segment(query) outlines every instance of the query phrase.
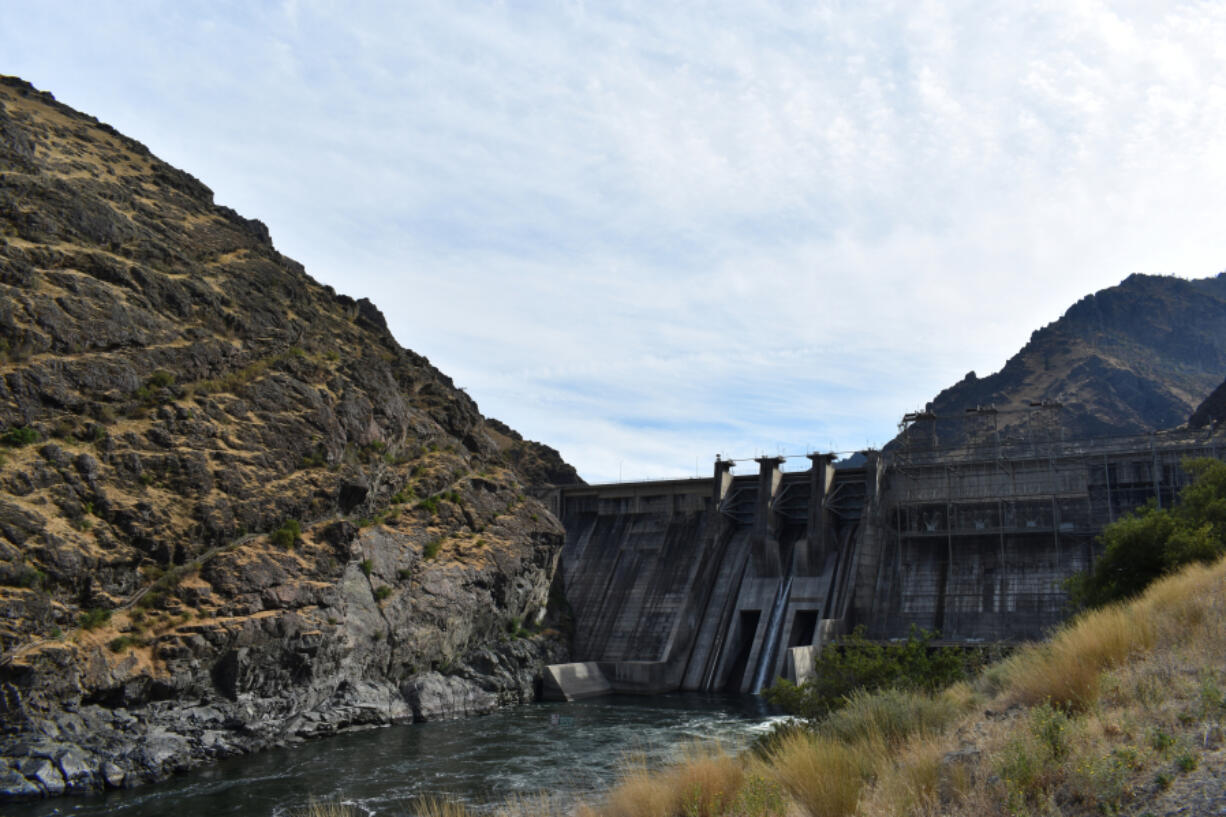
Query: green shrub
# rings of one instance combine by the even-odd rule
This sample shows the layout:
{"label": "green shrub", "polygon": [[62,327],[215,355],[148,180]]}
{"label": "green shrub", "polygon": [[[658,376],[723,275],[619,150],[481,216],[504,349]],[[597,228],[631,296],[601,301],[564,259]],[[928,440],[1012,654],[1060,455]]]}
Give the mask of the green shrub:
{"label": "green shrub", "polygon": [[443,543],[443,538],[438,537],[429,541],[423,548],[423,557],[426,559],[434,559],[438,554]]}
{"label": "green shrub", "polygon": [[518,616],[514,616],[509,620],[507,629],[510,636],[517,639],[530,637],[533,634],[531,630],[523,626],[522,617]]}
{"label": "green shrub", "polygon": [[1030,729],[1032,733],[1040,742],[1052,759],[1061,760],[1067,756],[1069,748],[1069,730],[1072,722],[1064,709],[1052,706],[1049,702],[1032,709]]}
{"label": "green shrub", "polygon": [[371,559],[364,559],[359,563],[359,567],[366,577],[370,577],[373,570],[373,563]]}
{"label": "green shrub", "polygon": [[162,602],[166,597],[166,593],[162,590],[155,589],[145,593],[139,600],[137,606],[147,610],[156,606]]}
{"label": "green shrub", "polygon": [[750,774],[745,777],[742,785],[728,813],[748,817],[780,817],[793,812],[789,809],[784,787],[779,783],[757,774]]}
{"label": "green shrub", "polygon": [[112,613],[110,609],[96,608],[80,612],[78,619],[79,627],[85,630],[93,630],[101,626],[110,620]]}
{"label": "green shrub", "polygon": [[0,436],[0,444],[12,447],[20,447],[37,442],[41,438],[38,432],[35,428],[28,426],[10,428]]}
{"label": "green shrub", "polygon": [[814,675],[798,686],[783,678],[763,693],[768,700],[791,714],[814,721],[820,720],[842,705],[854,691],[896,687],[934,691],[969,676],[976,661],[974,653],[953,648],[939,648],[931,645],[936,635],[913,626],[907,639],[901,642],[879,643],[867,640],[862,626],[838,641],[827,645],[816,660]]}
{"label": "green shrub", "polygon": [[158,370],[153,373],[147,381],[148,385],[157,388],[165,388],[174,384],[175,378],[173,374],[164,370]]}
{"label": "green shrub", "polygon": [[413,572],[411,568],[401,568],[397,570],[397,577],[402,581],[409,580],[412,576]]}
{"label": "green shrub", "polygon": [[288,519],[281,526],[270,534],[270,541],[275,545],[287,549],[292,549],[301,539],[301,525],[296,519]]}
{"label": "green shrub", "polygon": [[1161,729],[1156,729],[1151,733],[1150,740],[1151,745],[1156,751],[1164,753],[1175,745],[1176,741],[1173,736]]}
{"label": "green shrub", "polygon": [[130,635],[124,635],[115,638],[110,641],[108,645],[109,649],[115,653],[119,653],[131,647],[143,646],[145,642],[142,638]]}
{"label": "green shrub", "polygon": [[377,601],[381,602],[387,599],[393,592],[391,586],[383,585],[375,589],[374,594]]}
{"label": "green shrub", "polygon": [[431,496],[419,502],[417,507],[425,510],[432,515],[437,514],[439,506],[439,501],[438,497]]}
{"label": "green shrub", "polygon": [[47,574],[43,571],[39,569],[25,564],[16,575],[11,578],[9,583],[13,586],[24,588],[37,589],[44,587],[47,581]]}
{"label": "green shrub", "polygon": [[1094,607],[1135,596],[1155,579],[1193,562],[1208,562],[1226,553],[1226,462],[1210,458],[1185,460],[1183,467],[1192,477],[1192,482],[1181,490],[1178,504],[1173,508],[1159,508],[1153,503],[1123,516],[1105,527],[1099,537],[1103,552],[1090,571],[1075,575],[1065,584],[1072,602],[1077,606]]}
{"label": "green shrub", "polygon": [[936,734],[959,714],[956,706],[946,697],[935,697],[927,693],[895,688],[887,688],[872,692],[858,690],[850,695],[843,706],[828,716],[816,727],[819,733],[850,743],[860,740],[880,739],[896,747],[913,734]]}

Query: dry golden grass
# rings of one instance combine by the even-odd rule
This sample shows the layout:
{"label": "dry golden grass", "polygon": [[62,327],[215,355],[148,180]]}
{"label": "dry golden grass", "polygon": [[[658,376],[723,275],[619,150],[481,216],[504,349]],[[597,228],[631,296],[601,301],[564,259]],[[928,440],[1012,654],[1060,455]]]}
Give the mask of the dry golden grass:
{"label": "dry golden grass", "polygon": [[727,811],[739,794],[744,776],[744,765],[740,759],[730,756],[719,746],[710,748],[691,744],[680,763],[662,770],[649,770],[641,760],[628,760],[619,782],[609,794],[600,813],[606,817],[666,817],[683,813],[687,817],[717,817]]}
{"label": "dry golden grass", "polygon": [[948,742],[932,736],[924,736],[912,740],[895,754],[892,762],[879,769],[875,782],[859,803],[857,813],[869,817],[900,817],[904,815],[927,815],[940,813],[941,790],[943,782],[949,791],[946,796],[967,786],[967,780],[943,781],[942,774],[943,769],[942,760],[951,751]]}
{"label": "dry golden grass", "polygon": [[1023,648],[1005,661],[1002,670],[1012,700],[1029,705],[1049,700],[1060,705],[1084,709],[1097,699],[1099,676],[1103,670],[1120,663],[1136,651],[1148,648],[1153,642],[1153,624],[1128,606],[1113,605],[1081,616],[1047,642]]}
{"label": "dry golden grass", "polygon": [[669,817],[679,800],[679,796],[664,775],[652,772],[644,766],[637,765],[625,769],[619,782],[608,795],[599,813],[604,817]]}
{"label": "dry golden grass", "polygon": [[868,745],[864,742],[847,743],[840,740],[797,733],[784,739],[769,758],[767,768],[770,775],[781,784],[798,804],[815,817],[837,817],[854,814],[862,790],[874,771],[876,760],[884,754],[884,745]]}
{"label": "dry golden grass", "polygon": [[685,760],[669,775],[673,789],[681,794],[681,809],[687,817],[717,817],[725,812],[731,805],[741,790],[744,774],[743,763],[737,758],[727,755],[723,749],[708,750],[692,745],[687,751]]}
{"label": "dry golden grass", "polygon": [[1128,658],[1148,651],[1157,646],[1168,650],[1173,644],[1186,643],[1195,634],[1201,632],[1207,616],[1219,600],[1226,562],[1211,566],[1194,565],[1179,573],[1159,580],[1138,599],[1089,612],[1077,618],[1047,642],[1022,649],[1006,660],[1000,670],[1012,700],[1029,705],[1047,701],[1077,709],[1085,709],[1093,705],[1099,695],[1099,682],[1103,671],[1123,664]]}
{"label": "dry golden grass", "polygon": [[821,734],[848,743],[860,742],[897,746],[916,735],[930,735],[940,733],[960,712],[954,697],[942,695],[933,696],[920,692],[896,689],[885,689],[875,692],[857,691],[850,696],[844,706],[829,716],[819,727]]}

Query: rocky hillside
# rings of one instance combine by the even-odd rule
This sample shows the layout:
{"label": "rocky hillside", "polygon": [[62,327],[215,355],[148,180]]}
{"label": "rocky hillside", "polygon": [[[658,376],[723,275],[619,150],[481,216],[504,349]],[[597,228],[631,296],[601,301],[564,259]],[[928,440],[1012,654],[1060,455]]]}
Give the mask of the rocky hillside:
{"label": "rocky hillside", "polygon": [[397,345],[375,306],[320,285],[274,249],[265,226],[215,204],[207,186],[155,158],[140,144],[13,78],[0,79],[0,596],[0,790],[11,795],[43,795],[135,784],[216,758],[354,726],[459,715],[530,697],[539,668],[566,649],[545,618],[563,531],[541,500],[549,483],[578,480],[556,453],[482,417],[473,401],[424,358]]}
{"label": "rocky hillside", "polygon": [[[1173,277],[1133,274],[1120,284],[1082,298],[1058,320],[1033,333],[1028,343],[996,373],[979,379],[972,371],[960,382],[938,394],[925,410],[934,417],[919,419],[895,445],[909,440],[915,447],[936,444],[941,447],[993,440],[998,433],[1005,440],[1060,434],[1071,437],[1137,433],[1179,426],[1226,375],[1226,273],[1208,279],[1186,280]],[[967,412],[977,408],[995,407],[995,414]]]}
{"label": "rocky hillside", "polygon": [[1188,419],[1188,426],[1192,429],[1201,429],[1220,424],[1226,417],[1226,380],[1207,396]]}

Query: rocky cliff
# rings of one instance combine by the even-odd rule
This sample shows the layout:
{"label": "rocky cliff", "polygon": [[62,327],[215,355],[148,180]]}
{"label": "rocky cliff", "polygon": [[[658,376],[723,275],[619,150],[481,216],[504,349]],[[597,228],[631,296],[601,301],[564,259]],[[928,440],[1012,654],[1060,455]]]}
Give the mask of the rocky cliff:
{"label": "rocky cliff", "polygon": [[358,726],[462,715],[529,698],[542,663],[562,657],[565,642],[550,625],[550,591],[563,531],[541,500],[548,483],[578,480],[556,453],[482,417],[473,401],[424,358],[397,345],[375,306],[320,285],[275,250],[265,227],[213,202],[208,187],[153,157],[144,146],[14,78],[0,79],[0,609],[0,790],[10,795],[44,795],[136,784],[219,757]]}
{"label": "rocky cliff", "polygon": [[1084,297],[1056,321],[1033,333],[1028,343],[995,374],[981,378],[971,371],[963,380],[938,394],[926,407],[927,417],[922,418],[894,443],[941,447],[1047,435],[1078,437],[1136,433],[1179,426],[1220,382],[1226,370],[1226,277],[1226,273],[1202,280],[1134,274],[1118,285]]}
{"label": "rocky cliff", "polygon": [[1211,426],[1217,427],[1226,417],[1226,380],[1214,389],[1196,409],[1188,419],[1188,426],[1192,429],[1201,429]]}

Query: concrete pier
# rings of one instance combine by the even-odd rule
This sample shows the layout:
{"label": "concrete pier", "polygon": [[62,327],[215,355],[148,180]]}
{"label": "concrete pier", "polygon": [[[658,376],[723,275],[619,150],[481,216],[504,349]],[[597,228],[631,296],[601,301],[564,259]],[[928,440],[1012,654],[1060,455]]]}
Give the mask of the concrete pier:
{"label": "concrete pier", "polygon": [[561,700],[570,701],[610,694],[614,689],[595,662],[583,662],[554,665],[550,665],[545,668],[542,696],[545,700]]}

